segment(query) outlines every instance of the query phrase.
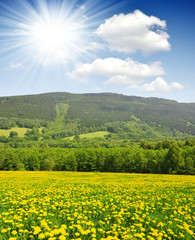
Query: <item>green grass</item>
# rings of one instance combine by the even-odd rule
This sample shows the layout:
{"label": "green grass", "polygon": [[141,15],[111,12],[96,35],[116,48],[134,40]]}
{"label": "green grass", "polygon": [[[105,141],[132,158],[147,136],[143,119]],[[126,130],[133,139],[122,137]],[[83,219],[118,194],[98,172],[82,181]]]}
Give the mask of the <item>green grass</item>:
{"label": "green grass", "polygon": [[99,131],[97,132],[89,133],[85,134],[81,134],[80,137],[83,138],[92,138],[99,137],[104,138],[105,136],[106,135],[110,133],[106,131]]}
{"label": "green grass", "polygon": [[53,132],[63,130],[65,127],[65,121],[67,113],[69,106],[68,104],[62,103],[58,103],[55,108],[56,110],[56,116],[54,120],[55,121],[50,122],[48,125],[48,129],[50,129],[50,131],[55,131]]}
{"label": "green grass", "polygon": [[[84,134],[80,134],[80,136],[79,134],[80,138],[97,138],[95,137],[105,138],[105,134],[106,135],[110,133],[106,131],[98,131],[96,132]],[[66,139],[73,140],[74,136],[69,137],[65,138]]]}
{"label": "green grass", "polygon": [[29,128],[24,128],[14,127],[8,130],[2,129],[0,129],[0,136],[4,136],[8,137],[11,131],[17,132],[19,137],[24,137],[24,135],[28,129]]}

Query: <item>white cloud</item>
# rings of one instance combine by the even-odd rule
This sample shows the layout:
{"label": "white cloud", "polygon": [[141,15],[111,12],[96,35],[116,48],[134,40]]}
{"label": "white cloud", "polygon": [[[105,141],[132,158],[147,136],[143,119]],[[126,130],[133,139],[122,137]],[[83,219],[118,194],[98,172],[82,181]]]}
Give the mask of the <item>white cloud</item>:
{"label": "white cloud", "polygon": [[129,87],[129,89],[133,89],[132,88],[143,91],[150,92],[164,92],[172,90],[177,89],[177,90],[185,88],[184,87],[184,86],[177,82],[173,82],[169,84],[162,78],[161,77],[157,77],[155,80],[150,83],[146,83],[140,86],[136,85],[133,85]]}
{"label": "white cloud", "polygon": [[18,69],[23,67],[23,64],[18,62],[19,63],[10,63],[9,67],[11,68],[9,69]]}
{"label": "white cloud", "polygon": [[83,51],[93,51],[94,52],[99,51],[99,50],[104,48],[105,47],[101,44],[97,42],[91,42],[88,46],[84,47],[83,46]]}
{"label": "white cloud", "polygon": [[94,76],[100,76],[109,78],[104,84],[117,84],[122,85],[135,84],[143,82],[146,77],[159,76],[165,74],[164,70],[162,67],[160,62],[155,62],[149,65],[133,61],[133,60],[129,58],[124,60],[117,58],[109,58],[103,59],[99,58],[90,64],[88,63],[84,64],[80,64],[70,73],[68,73],[68,76],[81,82],[87,82],[88,77],[93,75]]}
{"label": "white cloud", "polygon": [[123,14],[115,15],[110,18],[105,20],[105,23],[101,24],[95,33],[97,35],[107,42],[111,50],[116,50],[120,52],[128,52],[130,53],[135,51],[140,50],[146,54],[158,51],[166,51],[170,50],[170,45],[168,41],[169,36],[166,31],[166,23],[165,21],[153,16],[148,16],[138,10],[137,10],[132,13],[126,14],[128,15]]}

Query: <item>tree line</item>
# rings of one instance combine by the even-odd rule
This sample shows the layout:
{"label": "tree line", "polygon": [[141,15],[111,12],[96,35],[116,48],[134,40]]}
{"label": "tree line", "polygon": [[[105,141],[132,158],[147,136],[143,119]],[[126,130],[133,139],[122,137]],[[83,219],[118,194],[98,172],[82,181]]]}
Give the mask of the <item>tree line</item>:
{"label": "tree line", "polygon": [[148,148],[146,144],[141,147],[117,148],[85,148],[75,149],[53,148],[45,146],[34,148],[4,148],[0,149],[0,170],[14,170],[43,171],[87,171],[110,172],[137,173],[178,174],[195,174],[195,146],[186,145],[181,147],[175,142],[174,142],[167,148],[154,149],[150,147]]}

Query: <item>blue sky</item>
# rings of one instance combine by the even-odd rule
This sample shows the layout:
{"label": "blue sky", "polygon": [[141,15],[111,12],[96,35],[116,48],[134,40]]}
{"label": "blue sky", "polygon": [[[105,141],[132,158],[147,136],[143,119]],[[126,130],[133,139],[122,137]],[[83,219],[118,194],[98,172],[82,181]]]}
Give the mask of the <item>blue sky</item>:
{"label": "blue sky", "polygon": [[49,92],[95,93],[102,92],[111,92],[148,97],[157,97],[171,99],[181,102],[195,102],[195,30],[194,26],[195,20],[195,0],[147,0],[104,1],[100,0],[93,1],[43,0],[0,0],[0,96],[22,95]]}

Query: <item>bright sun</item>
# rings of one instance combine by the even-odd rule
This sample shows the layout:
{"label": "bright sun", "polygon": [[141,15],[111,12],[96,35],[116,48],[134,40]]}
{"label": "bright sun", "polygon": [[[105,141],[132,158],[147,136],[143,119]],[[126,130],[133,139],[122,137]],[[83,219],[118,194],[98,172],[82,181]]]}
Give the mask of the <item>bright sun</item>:
{"label": "bright sun", "polygon": [[57,50],[61,49],[63,46],[63,45],[67,39],[66,29],[63,28],[65,27],[57,23],[48,23],[50,24],[44,23],[40,23],[42,24],[34,24],[32,27],[31,32],[32,36],[32,40],[37,47],[40,48],[41,51],[46,52],[54,52]]}
{"label": "bright sun", "polygon": [[80,26],[75,23],[71,22],[61,22],[57,20],[51,20],[47,21],[43,21],[43,20],[34,23],[29,27],[28,31],[28,35],[31,40],[33,47],[37,49],[41,55],[48,58],[52,58],[56,60],[60,58],[64,58],[68,57],[70,49],[74,47],[74,44],[78,43],[80,37],[79,33],[80,31],[79,27]]}
{"label": "bright sun", "polygon": [[40,12],[33,12],[33,16],[29,18],[28,22],[18,24],[19,29],[18,33],[21,37],[28,50],[32,52],[33,56],[40,62],[46,65],[55,62],[65,62],[70,60],[81,54],[85,40],[85,34],[86,26],[79,11],[74,12],[66,11],[64,7],[56,9],[54,8],[50,8],[44,4],[40,8]]}
{"label": "bright sun", "polygon": [[62,51],[70,45],[76,40],[80,37],[79,36],[74,27],[73,24],[63,23],[56,21],[44,22],[42,21],[38,23],[34,23],[31,27],[30,25],[29,34],[32,39],[32,43],[42,52],[46,54],[54,54],[57,52]]}

